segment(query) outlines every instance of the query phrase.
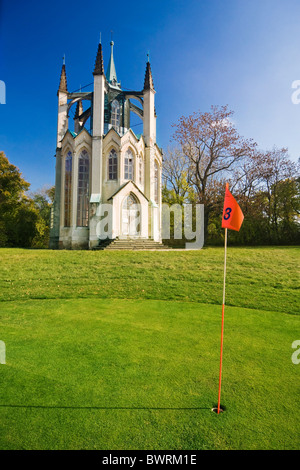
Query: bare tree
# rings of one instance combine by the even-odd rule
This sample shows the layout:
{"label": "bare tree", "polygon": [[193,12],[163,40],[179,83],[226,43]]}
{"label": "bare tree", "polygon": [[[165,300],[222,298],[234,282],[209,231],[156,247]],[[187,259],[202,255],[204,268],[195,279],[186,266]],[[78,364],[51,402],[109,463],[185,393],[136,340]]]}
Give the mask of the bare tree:
{"label": "bare tree", "polygon": [[180,149],[174,147],[172,148],[168,148],[167,152],[164,156],[163,165],[162,176],[165,187],[169,189],[173,195],[174,202],[182,204],[186,201],[189,195],[191,190],[189,170],[189,163],[185,157],[182,153]]}
{"label": "bare tree", "polygon": [[225,176],[229,172],[233,171],[237,164],[255,150],[257,144],[250,140],[245,139],[239,135],[233,122],[232,121],[233,111],[228,110],[228,106],[212,106],[210,112],[196,112],[187,117],[181,117],[178,124],[174,125],[175,131],[173,135],[173,140],[179,143],[183,154],[189,165],[189,172],[190,180],[197,192],[199,201],[209,206],[211,202],[211,194],[208,190],[211,184],[216,184],[215,181]]}
{"label": "bare tree", "polygon": [[279,149],[275,147],[274,148],[263,153],[263,157],[258,168],[261,174],[261,178],[265,188],[265,193],[268,201],[267,210],[270,227],[272,224],[277,234],[278,231],[278,201],[280,196],[278,192],[280,187],[279,183],[284,180],[296,176],[298,171],[296,163],[289,160],[288,149],[284,148]]}
{"label": "bare tree", "polygon": [[182,154],[188,165],[189,181],[193,186],[196,192],[198,202],[205,205],[205,235],[207,235],[207,231],[209,215],[214,206],[220,202],[221,185],[224,189],[225,178],[229,179],[230,175],[245,158],[255,152],[257,145],[253,140],[244,138],[240,136],[232,120],[233,111],[228,110],[228,106],[211,106],[210,112],[202,112],[198,111],[187,117],[180,117],[178,124],[174,124],[175,131],[173,135],[173,140],[179,144],[181,149]]}

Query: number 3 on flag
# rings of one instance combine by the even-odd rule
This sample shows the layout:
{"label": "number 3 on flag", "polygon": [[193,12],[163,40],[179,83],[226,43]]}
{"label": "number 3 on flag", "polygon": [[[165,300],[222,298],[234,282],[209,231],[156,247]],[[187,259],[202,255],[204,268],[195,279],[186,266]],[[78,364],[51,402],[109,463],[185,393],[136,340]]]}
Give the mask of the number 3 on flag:
{"label": "number 3 on flag", "polygon": [[230,218],[232,210],[231,208],[227,208],[225,209],[224,220],[228,220]]}

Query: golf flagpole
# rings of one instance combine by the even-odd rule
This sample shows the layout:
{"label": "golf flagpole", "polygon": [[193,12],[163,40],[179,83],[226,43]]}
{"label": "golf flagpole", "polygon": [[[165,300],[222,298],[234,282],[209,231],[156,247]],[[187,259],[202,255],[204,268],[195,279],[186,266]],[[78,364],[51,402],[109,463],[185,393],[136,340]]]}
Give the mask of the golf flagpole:
{"label": "golf flagpole", "polygon": [[227,248],[227,228],[225,228],[225,246],[224,262],[224,266],[223,287],[223,291],[222,312],[222,318],[221,333],[221,337],[220,358],[220,362],[219,381],[218,402],[218,410],[217,412],[219,415],[220,411],[221,387],[222,377],[222,371],[223,349],[224,327],[225,302],[225,298],[226,280],[226,270]]}
{"label": "golf flagpole", "polygon": [[222,222],[222,228],[225,228],[224,257],[224,266],[223,289],[222,314],[221,336],[220,359],[219,382],[218,399],[218,403],[217,412],[219,415],[221,410],[220,405],[221,396],[222,374],[223,350],[224,328],[225,304],[226,281],[227,241],[228,229],[239,231],[243,221],[244,216],[237,202],[230,192],[228,183],[226,183],[225,195],[223,211]]}

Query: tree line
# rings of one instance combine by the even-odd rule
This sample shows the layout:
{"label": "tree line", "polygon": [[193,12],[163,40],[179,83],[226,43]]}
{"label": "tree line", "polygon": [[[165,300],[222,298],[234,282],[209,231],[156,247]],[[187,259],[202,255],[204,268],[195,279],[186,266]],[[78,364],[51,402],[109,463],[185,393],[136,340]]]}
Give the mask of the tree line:
{"label": "tree line", "polygon": [[204,204],[205,212],[205,244],[223,244],[223,232],[221,225],[225,187],[226,182],[230,184],[230,189],[243,211],[245,218],[241,231],[230,233],[232,243],[248,245],[277,244],[300,244],[300,189],[299,164],[290,160],[287,148],[264,150],[259,149],[257,143],[250,139],[246,139],[239,135],[233,120],[233,112],[226,106],[212,106],[209,112],[196,112],[189,116],[180,118],[174,126],[174,131],[171,141],[173,145],[164,156],[163,175],[163,202],[170,204]]}

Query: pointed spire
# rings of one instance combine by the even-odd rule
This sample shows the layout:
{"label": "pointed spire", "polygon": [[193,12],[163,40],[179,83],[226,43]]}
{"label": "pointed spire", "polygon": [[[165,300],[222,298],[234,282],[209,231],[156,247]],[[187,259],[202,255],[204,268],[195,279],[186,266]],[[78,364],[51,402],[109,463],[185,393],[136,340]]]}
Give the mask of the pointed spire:
{"label": "pointed spire", "polygon": [[144,84],[144,90],[153,90],[154,92],[154,85],[151,68],[149,60],[149,52],[147,55],[148,60],[147,60],[145,77]]}
{"label": "pointed spire", "polygon": [[66,66],[65,68],[65,55],[63,58],[63,63],[60,78],[59,88],[58,91],[64,92],[68,92],[67,87]]}
{"label": "pointed spire", "polygon": [[106,74],[106,77],[109,83],[114,85],[116,86],[118,85],[116,71],[114,62],[113,51],[114,42],[111,40],[110,44],[111,46],[111,53]]}
{"label": "pointed spire", "polygon": [[98,47],[97,53],[94,70],[93,75],[104,75],[103,58],[102,48],[101,39],[100,40]]}
{"label": "pointed spire", "polygon": [[74,120],[79,118],[78,117],[83,113],[83,107],[82,102],[81,100],[77,102],[76,110],[75,111]]}

